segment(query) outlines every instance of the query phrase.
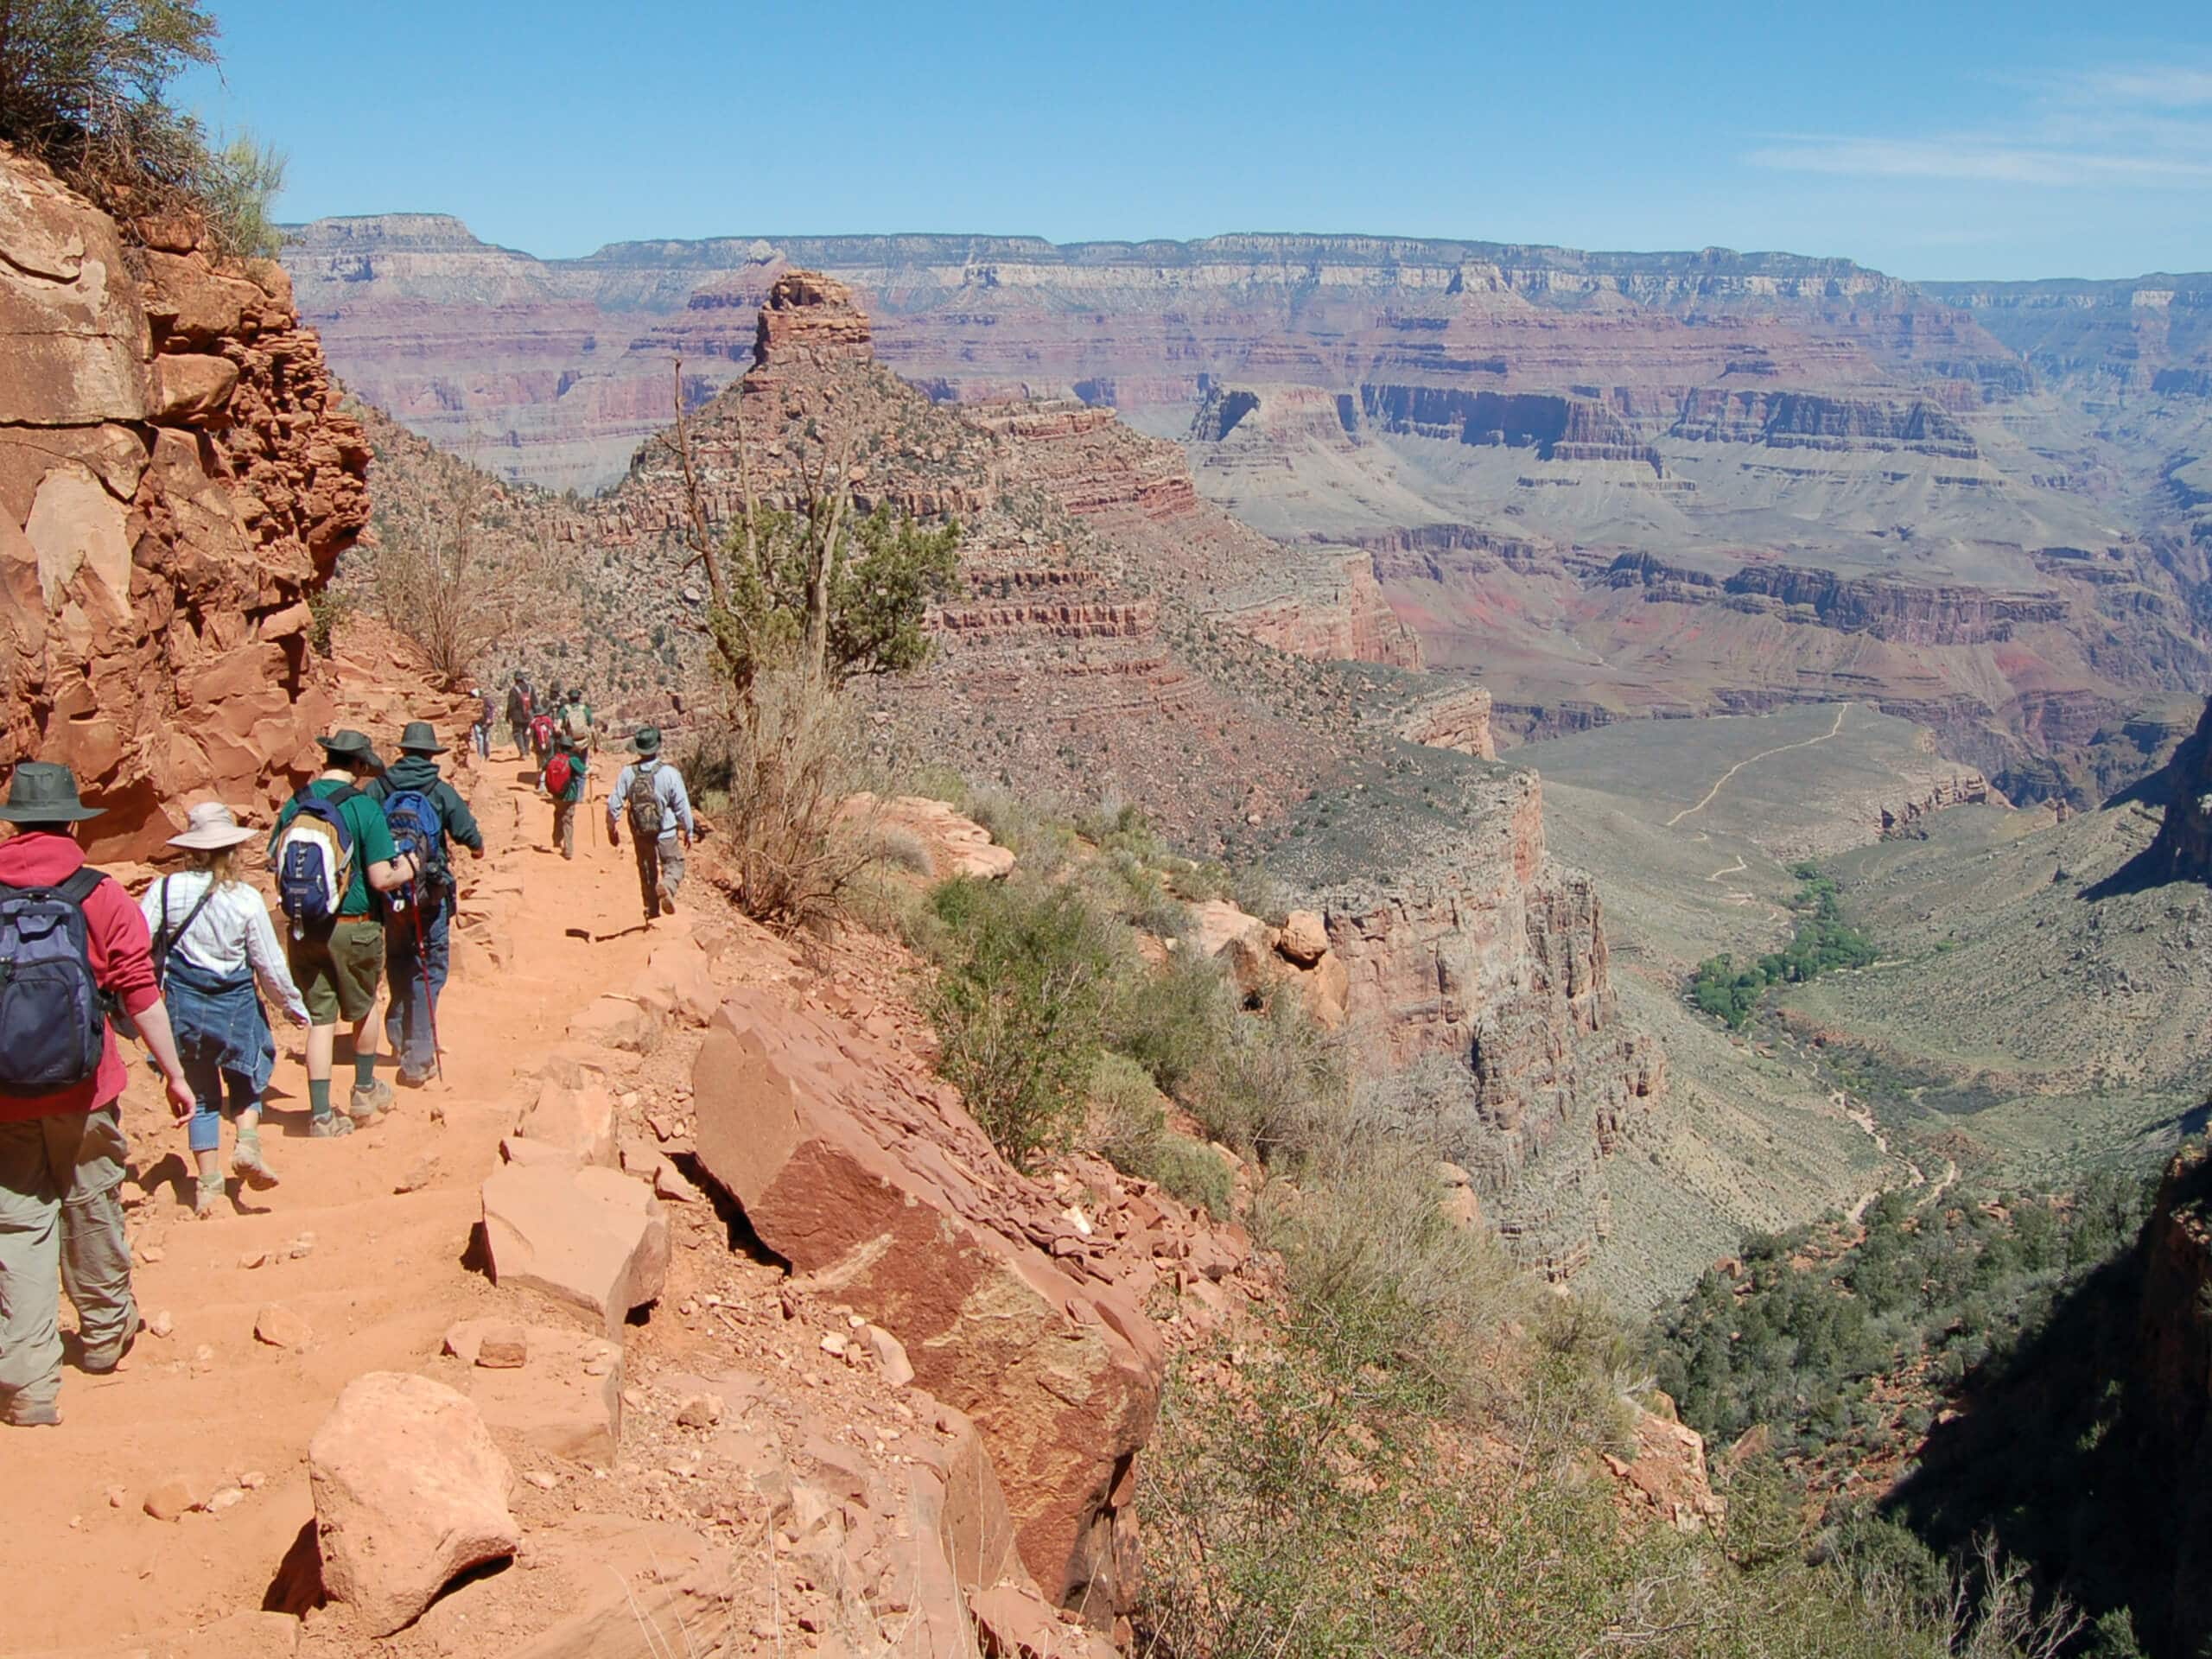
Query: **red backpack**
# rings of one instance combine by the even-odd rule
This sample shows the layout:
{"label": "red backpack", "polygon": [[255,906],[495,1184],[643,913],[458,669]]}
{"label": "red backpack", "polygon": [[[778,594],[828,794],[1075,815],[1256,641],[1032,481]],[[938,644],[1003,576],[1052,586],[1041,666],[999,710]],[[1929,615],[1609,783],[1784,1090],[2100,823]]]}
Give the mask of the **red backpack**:
{"label": "red backpack", "polygon": [[546,786],[550,794],[558,795],[563,792],[572,779],[573,769],[571,760],[568,753],[556,751],[548,760],[544,775]]}
{"label": "red backpack", "polygon": [[532,720],[530,728],[534,744],[541,749],[550,744],[554,733],[554,721],[550,715],[540,714]]}

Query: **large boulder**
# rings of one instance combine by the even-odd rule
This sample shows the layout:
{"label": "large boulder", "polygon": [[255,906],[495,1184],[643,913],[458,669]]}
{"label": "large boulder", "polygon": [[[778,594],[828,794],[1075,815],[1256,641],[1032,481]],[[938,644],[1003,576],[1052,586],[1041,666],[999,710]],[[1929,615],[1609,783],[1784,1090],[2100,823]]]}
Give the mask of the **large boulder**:
{"label": "large boulder", "polygon": [[628,1313],[657,1299],[664,1281],[670,1250],[668,1226],[661,1205],[647,1186],[611,1167],[518,1161],[503,1167],[482,1184],[483,1217],[493,1278],[500,1287],[533,1289],[582,1316],[612,1338],[619,1338]]}
{"label": "large boulder", "polygon": [[613,1166],[616,1164],[616,1109],[613,1096],[603,1084],[588,1084],[576,1089],[548,1079],[516,1120],[515,1134],[522,1138],[571,1153],[578,1162]]}
{"label": "large boulder", "polygon": [[973,1418],[1004,1484],[1021,1558],[1051,1598],[1110,1621],[1133,1592],[1134,1535],[1128,1510],[1133,1461],[1154,1425],[1165,1357],[1156,1332],[1132,1299],[1056,1261],[1049,1244],[1072,1230],[1049,1194],[1001,1160],[950,1090],[859,1030],[752,988],[726,1002],[707,1035],[693,1070],[697,1158],[709,1174],[740,1202],[760,1238],[825,1293],[887,1328],[903,1344],[921,1387]]}
{"label": "large boulder", "polygon": [[354,1608],[373,1635],[386,1636],[414,1621],[454,1576],[486,1562],[512,1556],[521,1539],[505,1498],[512,1472],[472,1402],[453,1389],[424,1376],[373,1371],[349,1383],[309,1444],[308,1463],[324,1588],[332,1599]]}

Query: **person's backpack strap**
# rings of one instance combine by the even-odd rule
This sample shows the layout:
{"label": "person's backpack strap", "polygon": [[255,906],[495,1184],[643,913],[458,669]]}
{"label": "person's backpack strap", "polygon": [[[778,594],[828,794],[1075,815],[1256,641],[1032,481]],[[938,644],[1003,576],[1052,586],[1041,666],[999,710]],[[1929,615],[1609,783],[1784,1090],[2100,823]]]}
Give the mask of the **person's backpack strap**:
{"label": "person's backpack strap", "polygon": [[162,925],[152,943],[157,980],[164,976],[167,960],[170,954],[180,947],[194,924],[212,899],[216,885],[212,872],[207,887],[188,912],[181,925],[171,930],[167,891],[170,878],[163,876],[161,886],[162,896],[161,904]]}
{"label": "person's backpack strap", "polygon": [[104,872],[86,865],[54,889],[81,909],[91,894],[107,878]]}

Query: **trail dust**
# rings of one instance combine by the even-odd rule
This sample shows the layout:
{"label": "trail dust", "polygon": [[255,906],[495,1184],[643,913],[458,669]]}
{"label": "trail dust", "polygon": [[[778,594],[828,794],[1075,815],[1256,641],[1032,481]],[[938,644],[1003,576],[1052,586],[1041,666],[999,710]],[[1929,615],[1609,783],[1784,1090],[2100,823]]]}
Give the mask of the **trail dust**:
{"label": "trail dust", "polygon": [[1713,802],[1727,783],[1744,769],[1758,761],[1784,753],[1812,747],[1831,741],[1840,734],[1846,715],[1853,704],[1847,702],[1839,707],[1834,723],[1829,731],[1818,736],[1763,751],[1730,766],[1694,805],[1682,810],[1666,821],[1663,827],[1674,828],[1684,819],[1700,812]]}
{"label": "trail dust", "polygon": [[[301,1035],[284,1027],[264,1137],[282,1186],[192,1221],[187,1141],[138,1064],[123,1106],[135,1174],[124,1183],[141,1312],[171,1332],[143,1333],[118,1375],[96,1379],[65,1363],[59,1430],[4,1431],[12,1522],[8,1593],[0,1607],[0,1651],[107,1645],[145,1633],[180,1637],[195,1624],[260,1605],[274,1570],[312,1515],[304,1448],[347,1380],[366,1370],[422,1369],[454,1319],[491,1310],[494,1294],[462,1251],[480,1214],[480,1187],[532,1073],[575,1014],[603,988],[629,985],[687,914],[644,927],[631,855],[606,846],[603,798],[582,804],[577,860],[564,863],[547,846],[550,816],[517,762],[448,768],[484,820],[490,855],[480,864],[455,852],[464,908],[478,889],[512,892],[510,959],[493,971],[459,967],[440,1004],[445,1080],[398,1094],[397,1109],[372,1127],[338,1141],[308,1140]],[[244,1473],[262,1480],[223,1512],[163,1523],[141,1512],[145,1493],[179,1476],[207,1490]],[[305,1317],[313,1338],[301,1351],[257,1343],[256,1318],[270,1303]]]}

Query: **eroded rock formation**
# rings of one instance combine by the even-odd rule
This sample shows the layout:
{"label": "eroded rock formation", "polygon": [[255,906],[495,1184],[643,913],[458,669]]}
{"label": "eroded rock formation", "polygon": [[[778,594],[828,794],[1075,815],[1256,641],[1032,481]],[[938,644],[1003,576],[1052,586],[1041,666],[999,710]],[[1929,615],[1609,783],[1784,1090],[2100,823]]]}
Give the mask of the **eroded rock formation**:
{"label": "eroded rock formation", "polygon": [[327,718],[332,675],[311,649],[308,601],[367,519],[367,448],[355,423],[342,415],[315,334],[300,324],[285,271],[270,261],[220,264],[199,248],[197,226],[175,219],[139,225],[129,246],[122,229],[37,165],[0,156],[0,640],[5,677],[0,766],[29,757],[69,763],[88,799],[107,810],[87,836],[99,855],[135,856],[168,836],[192,799],[214,794],[248,808],[315,763],[311,738]]}
{"label": "eroded rock formation", "polygon": [[2212,882],[2212,701],[2208,701],[2205,714],[2192,735],[2177,750],[2166,773],[2168,799],[2160,830],[2145,856],[2154,880],[2190,879]]}

